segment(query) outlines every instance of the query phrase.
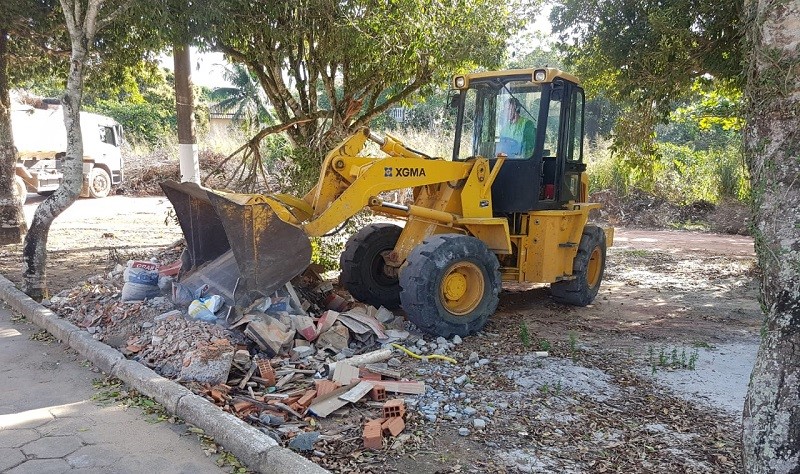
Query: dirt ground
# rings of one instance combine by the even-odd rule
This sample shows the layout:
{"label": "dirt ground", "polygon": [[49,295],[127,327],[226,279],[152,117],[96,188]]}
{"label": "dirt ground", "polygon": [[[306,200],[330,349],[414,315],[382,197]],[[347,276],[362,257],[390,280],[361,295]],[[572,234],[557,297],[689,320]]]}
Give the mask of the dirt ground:
{"label": "dirt ground", "polygon": [[[334,470],[421,472],[659,472],[739,472],[740,411],[758,344],[761,315],[757,297],[757,276],[752,238],[693,232],[617,229],[614,245],[609,251],[604,284],[594,304],[586,308],[567,307],[551,301],[546,285],[506,285],[499,308],[483,332],[457,345],[450,355],[462,362],[456,366],[404,362],[403,371],[430,386],[427,394],[409,402],[418,409],[409,420],[409,429],[382,453],[374,454],[353,447],[361,440],[337,441],[324,442],[328,457],[314,460]],[[84,280],[132,257],[146,257],[181,238],[179,229],[169,218],[166,198],[115,196],[100,200],[81,199],[57,220],[50,231],[48,277],[52,294],[78,285]],[[0,273],[15,282],[20,281],[20,246],[7,246],[0,251]],[[31,195],[25,210],[30,217],[41,197]],[[458,375],[467,375],[466,385],[452,382]],[[548,351],[549,357],[536,357],[536,351]]]}

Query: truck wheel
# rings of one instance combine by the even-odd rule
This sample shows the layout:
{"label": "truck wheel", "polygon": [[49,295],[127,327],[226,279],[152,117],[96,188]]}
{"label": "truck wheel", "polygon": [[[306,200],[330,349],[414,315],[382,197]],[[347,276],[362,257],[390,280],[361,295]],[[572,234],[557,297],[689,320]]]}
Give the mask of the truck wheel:
{"label": "truck wheel", "polygon": [[383,306],[392,310],[400,306],[400,290],[399,281],[396,275],[388,275],[384,270],[385,265],[383,256],[384,252],[393,250],[402,231],[401,227],[391,224],[371,224],[362,229],[351,237],[348,241],[340,259],[341,272],[339,280],[354,298],[377,307]]}
{"label": "truck wheel", "polygon": [[111,187],[111,179],[108,173],[104,169],[97,167],[93,167],[89,174],[88,181],[88,193],[91,198],[104,198],[110,193]]}
{"label": "truck wheel", "polygon": [[586,306],[594,300],[599,290],[604,272],[606,259],[606,239],[603,230],[595,226],[585,226],[573,266],[573,274],[576,279],[565,281],[555,282],[550,285],[552,297],[556,302],[578,306]]}
{"label": "truck wheel", "polygon": [[501,289],[501,279],[498,260],[482,241],[474,237],[457,234],[443,234],[430,237],[413,249],[400,276],[400,299],[410,321],[427,333],[448,338],[454,335],[465,336],[479,331],[495,311],[499,300],[498,296]]}
{"label": "truck wheel", "polygon": [[19,176],[15,176],[14,183],[14,191],[15,195],[19,200],[21,205],[25,204],[27,197],[27,188],[25,183],[23,179]]}

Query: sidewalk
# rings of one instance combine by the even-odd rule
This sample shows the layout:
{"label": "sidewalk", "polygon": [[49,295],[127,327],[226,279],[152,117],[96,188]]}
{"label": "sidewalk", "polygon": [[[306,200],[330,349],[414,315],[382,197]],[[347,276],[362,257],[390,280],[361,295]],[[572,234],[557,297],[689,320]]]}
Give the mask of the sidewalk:
{"label": "sidewalk", "polygon": [[205,455],[196,436],[187,434],[185,425],[174,425],[167,422],[148,423],[138,409],[126,409],[116,406],[102,407],[90,399],[96,393],[92,386],[92,380],[103,376],[81,365],[82,358],[73,351],[56,341],[49,343],[31,340],[31,336],[41,329],[27,321],[12,321],[12,312],[4,305],[0,305],[0,436],[0,473],[138,473],[147,472],[170,473],[222,473],[214,459]]}

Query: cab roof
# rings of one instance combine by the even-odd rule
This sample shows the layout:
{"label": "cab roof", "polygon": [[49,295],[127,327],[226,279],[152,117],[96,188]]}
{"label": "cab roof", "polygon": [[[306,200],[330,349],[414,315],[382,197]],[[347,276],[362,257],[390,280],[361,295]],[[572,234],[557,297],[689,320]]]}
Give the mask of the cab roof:
{"label": "cab roof", "polygon": [[[456,89],[464,89],[468,87],[471,80],[491,78],[499,78],[511,76],[530,76],[530,81],[534,83],[551,83],[555,78],[560,78],[576,84],[581,84],[581,80],[573,75],[556,68],[527,68],[523,69],[512,69],[496,71],[489,71],[458,75],[453,78],[453,84]],[[534,73],[537,71],[546,71],[545,80],[541,81],[534,80]],[[463,87],[456,86],[456,79],[462,77],[465,79]]]}

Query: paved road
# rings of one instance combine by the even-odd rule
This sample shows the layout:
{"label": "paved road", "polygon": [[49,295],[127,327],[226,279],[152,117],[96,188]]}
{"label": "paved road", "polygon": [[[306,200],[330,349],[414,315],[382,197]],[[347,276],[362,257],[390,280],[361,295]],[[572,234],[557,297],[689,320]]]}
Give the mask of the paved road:
{"label": "paved road", "polygon": [[46,343],[30,339],[40,329],[27,321],[13,321],[11,312],[3,305],[0,309],[0,454],[0,472],[12,474],[81,473],[221,473],[214,460],[205,455],[196,436],[186,433],[186,426],[167,423],[152,423],[137,409],[126,409],[116,406],[103,407],[90,399],[95,393],[91,381],[101,376],[82,364],[79,356],[58,342]]}

